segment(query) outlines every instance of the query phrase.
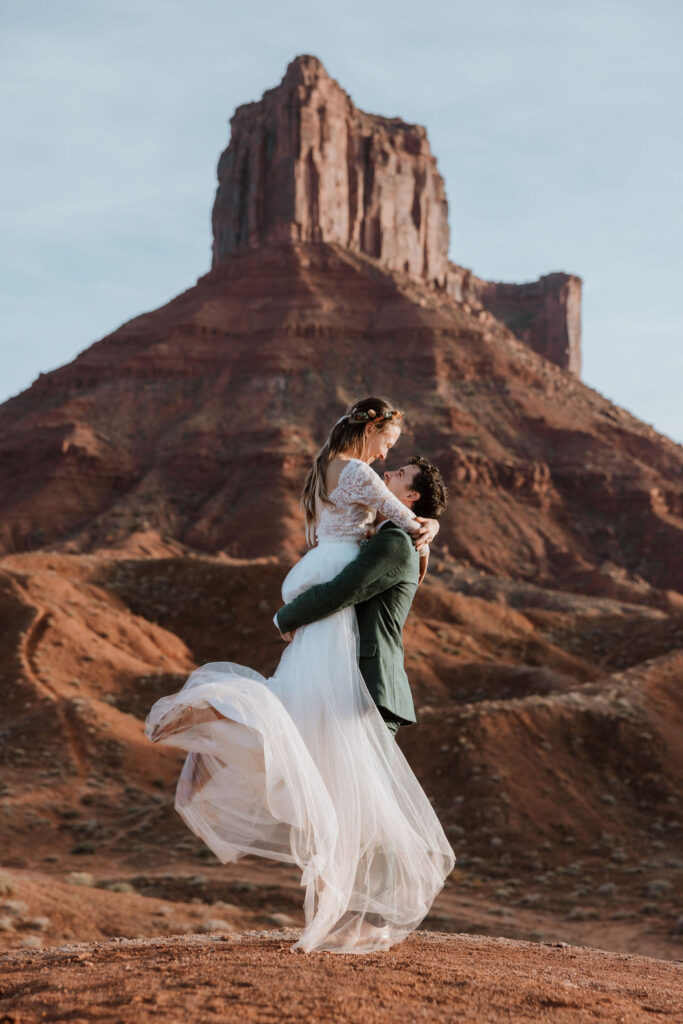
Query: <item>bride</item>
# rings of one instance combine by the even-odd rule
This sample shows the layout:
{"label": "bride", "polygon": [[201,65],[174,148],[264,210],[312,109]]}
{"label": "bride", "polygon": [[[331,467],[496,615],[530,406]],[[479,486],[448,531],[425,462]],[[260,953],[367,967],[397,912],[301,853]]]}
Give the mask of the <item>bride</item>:
{"label": "bride", "polygon": [[[290,950],[360,953],[389,948],[420,925],[456,860],[435,812],[368,691],[357,661],[358,628],[353,606],[297,629],[271,678],[232,662],[208,663],[194,670],[180,691],[155,702],[146,718],[145,735],[151,740],[189,751],[176,788],[175,808],[186,823],[225,864],[251,854],[298,865],[303,875],[305,928]],[[281,593],[286,603],[313,585],[333,579],[354,558],[378,511],[411,533],[419,551],[435,536],[439,523],[416,517],[386,486],[369,464],[383,459],[401,435],[401,413],[384,400],[373,397],[356,403],[334,426],[307,477],[302,500],[309,544],[318,539],[285,578]]]}

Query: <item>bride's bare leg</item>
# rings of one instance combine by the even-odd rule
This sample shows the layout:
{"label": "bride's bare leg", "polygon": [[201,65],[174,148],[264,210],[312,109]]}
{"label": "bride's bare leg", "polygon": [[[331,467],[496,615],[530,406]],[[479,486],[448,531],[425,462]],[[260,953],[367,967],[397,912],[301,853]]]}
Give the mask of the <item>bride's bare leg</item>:
{"label": "bride's bare leg", "polygon": [[[218,712],[212,705],[205,704],[198,706],[189,706],[182,708],[174,715],[168,718],[162,725],[156,726],[150,738],[154,743],[167,739],[172,744],[174,736],[177,736],[187,729],[205,723],[219,720],[230,721],[227,717]],[[188,756],[191,764],[191,773],[188,781],[191,792],[196,793],[204,787],[211,777],[211,773],[207,770],[201,753],[190,751]]]}
{"label": "bride's bare leg", "polygon": [[186,707],[180,714],[172,717],[162,725],[156,727],[151,741],[156,742],[177,734],[192,726],[215,720],[229,720],[211,705],[204,705],[200,707]]}

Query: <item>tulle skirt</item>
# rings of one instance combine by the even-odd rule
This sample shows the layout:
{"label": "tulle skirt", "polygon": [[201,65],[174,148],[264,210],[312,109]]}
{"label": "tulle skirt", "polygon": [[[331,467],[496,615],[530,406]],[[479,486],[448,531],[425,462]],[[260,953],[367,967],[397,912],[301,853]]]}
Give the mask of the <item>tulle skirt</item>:
{"label": "tulle skirt", "polygon": [[[148,712],[144,732],[150,740],[189,751],[176,789],[175,808],[188,826],[226,864],[250,853],[299,866],[303,875],[305,928],[290,950],[359,953],[388,948],[405,938],[424,918],[456,859],[430,802],[372,700],[358,666],[358,631],[354,609],[350,607],[297,630],[272,677],[266,678],[250,668],[229,662],[208,663],[193,671],[180,691],[157,701]],[[329,541],[309,550],[288,574],[281,589],[285,603],[314,584],[332,579],[358,553],[357,543]]]}

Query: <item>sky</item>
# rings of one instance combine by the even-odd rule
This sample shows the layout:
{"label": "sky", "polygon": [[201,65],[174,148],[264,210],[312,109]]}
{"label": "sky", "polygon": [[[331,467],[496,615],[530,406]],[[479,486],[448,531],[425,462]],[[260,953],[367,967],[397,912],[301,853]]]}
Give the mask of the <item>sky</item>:
{"label": "sky", "polygon": [[78,352],[140,313],[159,307],[210,269],[212,208],[219,155],[229,142],[229,119],[238,105],[258,99],[281,80],[288,63],[298,54],[315,54],[362,110],[424,124],[446,186],[450,211],[451,259],[489,280],[523,282],[557,270],[582,277],[582,380],[678,443],[683,443],[683,204],[681,200],[683,63],[683,4],[676,0],[578,0],[561,6],[542,0],[386,0],[221,2],[200,0],[0,0],[0,402],[29,386],[38,374],[69,362]]}

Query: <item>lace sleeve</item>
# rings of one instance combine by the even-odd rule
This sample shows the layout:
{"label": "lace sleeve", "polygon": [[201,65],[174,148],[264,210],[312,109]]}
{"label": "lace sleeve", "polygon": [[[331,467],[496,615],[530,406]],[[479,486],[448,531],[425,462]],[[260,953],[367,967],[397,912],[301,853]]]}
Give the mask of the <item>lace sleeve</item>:
{"label": "lace sleeve", "polygon": [[372,470],[368,464],[356,459],[350,459],[348,465],[344,467],[339,477],[335,497],[339,497],[347,503],[359,504],[376,510],[409,532],[415,532],[418,525],[414,513],[403,504],[388,488],[382,479]]}

